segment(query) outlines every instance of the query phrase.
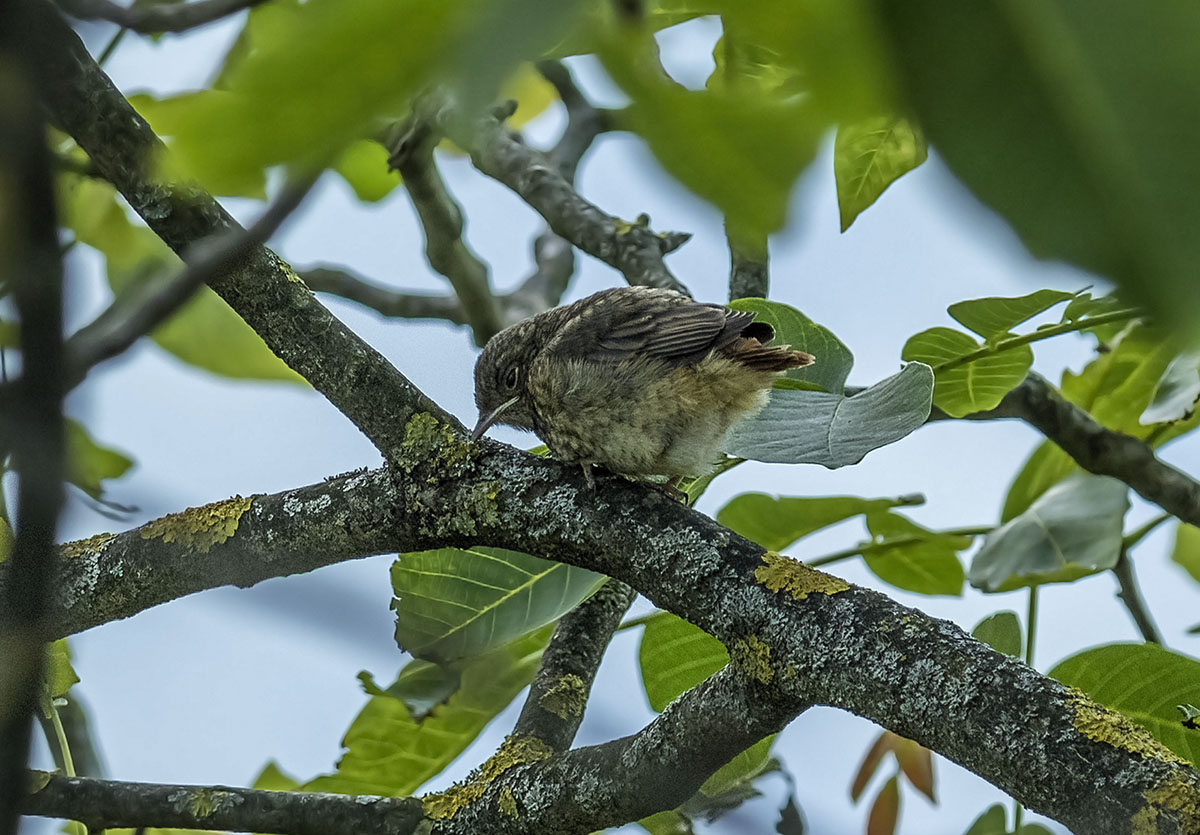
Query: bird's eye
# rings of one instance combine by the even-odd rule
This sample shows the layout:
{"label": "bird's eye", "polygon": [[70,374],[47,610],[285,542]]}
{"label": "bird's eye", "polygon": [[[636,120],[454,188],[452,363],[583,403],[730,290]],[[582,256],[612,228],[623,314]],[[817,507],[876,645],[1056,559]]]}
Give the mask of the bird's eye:
{"label": "bird's eye", "polygon": [[513,390],[517,387],[518,377],[518,369],[514,366],[509,369],[504,378],[504,385],[506,389]]}

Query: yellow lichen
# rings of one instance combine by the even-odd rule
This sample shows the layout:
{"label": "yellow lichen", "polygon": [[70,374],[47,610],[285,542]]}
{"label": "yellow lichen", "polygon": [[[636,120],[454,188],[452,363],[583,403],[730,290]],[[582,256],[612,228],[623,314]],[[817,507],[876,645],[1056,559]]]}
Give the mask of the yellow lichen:
{"label": "yellow lichen", "polygon": [[489,786],[506,771],[514,767],[543,760],[553,755],[552,749],[539,739],[532,736],[507,738],[498,751],[463,781],[442,792],[427,795],[422,798],[422,808],[426,817],[439,820],[453,817],[463,807],[480,799],[486,792]]}
{"label": "yellow lichen", "polygon": [[400,447],[398,465],[410,474],[417,466],[434,465],[437,470],[447,475],[458,475],[475,454],[473,445],[458,435],[451,427],[425,412],[417,412],[407,422],[403,441]]}
{"label": "yellow lichen", "polygon": [[1195,790],[1189,783],[1178,777],[1172,777],[1146,791],[1143,796],[1146,805],[1134,815],[1131,822],[1133,835],[1159,835],[1159,816],[1169,812],[1172,832],[1200,832],[1200,803]]}
{"label": "yellow lichen", "polygon": [[110,543],[117,538],[117,534],[107,533],[100,533],[85,539],[68,542],[60,546],[60,552],[63,557],[68,559],[86,556],[93,556],[101,554]]}
{"label": "yellow lichen", "polygon": [[1142,726],[1123,714],[1098,704],[1081,691],[1071,687],[1071,694],[1067,700],[1067,706],[1073,711],[1075,728],[1086,737],[1141,756],[1184,765],[1189,763],[1156,739]]}
{"label": "yellow lichen", "polygon": [[142,539],[161,539],[165,542],[175,542],[188,549],[206,553],[214,546],[230,538],[237,530],[241,516],[250,508],[253,499],[236,496],[226,500],[168,515],[148,523],[139,530]]}
{"label": "yellow lichen", "polygon": [[518,810],[516,800],[511,788],[505,786],[501,791],[499,799],[499,808],[502,813],[514,819],[518,817]]}
{"label": "yellow lichen", "polygon": [[771,647],[756,636],[752,635],[746,639],[736,641],[732,647],[731,657],[736,664],[753,678],[763,684],[770,684],[775,676],[775,671],[771,663]]}
{"label": "yellow lichen", "polygon": [[850,585],[841,579],[809,567],[799,562],[783,556],[773,551],[767,551],[762,556],[763,565],[755,569],[755,577],[757,581],[773,592],[785,591],[797,600],[804,599],[810,594],[833,594],[850,589]]}
{"label": "yellow lichen", "polygon": [[579,676],[572,674],[566,674],[561,676],[544,692],[539,700],[539,704],[542,708],[564,720],[581,716],[586,702],[586,688],[584,682]]}

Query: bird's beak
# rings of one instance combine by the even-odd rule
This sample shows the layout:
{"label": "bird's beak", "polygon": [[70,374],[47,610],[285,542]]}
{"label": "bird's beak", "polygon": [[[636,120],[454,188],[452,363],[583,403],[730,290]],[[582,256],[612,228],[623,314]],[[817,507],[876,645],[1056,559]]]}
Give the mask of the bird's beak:
{"label": "bird's beak", "polygon": [[472,441],[477,441],[492,424],[498,419],[502,412],[513,405],[519,400],[519,396],[514,396],[503,403],[487,415],[481,415],[470,436]]}

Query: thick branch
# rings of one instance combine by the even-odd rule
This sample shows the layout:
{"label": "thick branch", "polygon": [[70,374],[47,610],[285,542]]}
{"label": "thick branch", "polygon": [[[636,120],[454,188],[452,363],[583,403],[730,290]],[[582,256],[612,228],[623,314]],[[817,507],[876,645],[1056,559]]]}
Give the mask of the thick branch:
{"label": "thick branch", "polygon": [[0,68],[0,181],[0,276],[7,281],[19,320],[22,375],[12,391],[0,446],[0,456],[9,453],[18,479],[15,536],[10,557],[4,562],[8,581],[0,592],[0,767],[0,835],[16,833],[18,808],[30,743],[32,722],[41,690],[46,618],[56,561],[55,534],[63,493],[64,459],[63,397],[65,392],[62,320],[62,274],[57,234],[57,220],[44,125],[37,106],[37,95],[43,82],[24,32],[34,22],[19,3],[0,8]]}
{"label": "thick branch", "polygon": [[277,833],[284,835],[400,835],[414,832],[422,817],[420,802],[413,798],[364,798],[332,794],[265,791],[221,786],[211,787],[133,783],[85,778],[73,778],[34,772],[34,784],[46,779],[45,785],[25,798],[22,811],[26,814],[69,818],[84,823],[92,832],[117,827],[143,828],[148,826]]}
{"label": "thick branch", "polygon": [[509,187],[545,218],[553,231],[583,251],[619,270],[630,284],[663,287],[687,293],[686,287],[673,276],[663,261],[664,256],[687,240],[677,233],[654,234],[644,217],[631,223],[607,214],[578,194],[555,160],[527,146],[509,133],[500,119],[490,116],[467,127],[453,118],[446,120],[445,129],[454,141],[469,151],[477,169]]}
{"label": "thick branch", "polygon": [[613,634],[637,595],[633,589],[616,580],[610,580],[589,599],[561,619],[545,651],[522,712],[513,731],[514,736],[535,736],[552,749],[561,752],[569,747],[579,727],[595,675]]}
{"label": "thick branch", "polygon": [[56,0],[57,4],[71,16],[86,20],[104,20],[140,33],[182,32],[214,21],[259,4],[265,0],[199,0],[190,3],[170,4],[161,3],[129,6],[121,6],[108,0]]}
{"label": "thick branch", "polygon": [[[208,283],[265,341],[269,347],[344,413],[387,455],[402,445],[409,419],[418,411],[432,413],[453,426],[459,425],[323,307],[285,262],[259,245]],[[147,224],[181,256],[197,241],[235,227],[236,223],[209,195],[197,189],[164,185],[148,178],[153,156],[162,147],[144,120],[137,114],[89,55],[80,41],[46,0],[14,0],[28,7],[37,19],[25,32],[49,79],[43,103],[55,123],[74,137],[104,177],[113,183]]]}

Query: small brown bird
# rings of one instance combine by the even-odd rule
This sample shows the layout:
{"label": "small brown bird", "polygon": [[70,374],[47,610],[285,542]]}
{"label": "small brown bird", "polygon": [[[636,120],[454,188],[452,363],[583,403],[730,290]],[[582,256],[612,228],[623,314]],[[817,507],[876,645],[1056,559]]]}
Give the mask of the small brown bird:
{"label": "small brown bird", "polygon": [[505,329],[488,341],[475,366],[475,398],[480,417],[471,437],[476,439],[495,422],[535,431],[558,459],[580,464],[590,485],[592,464],[638,479],[660,481],[709,473],[722,455],[721,444],[736,420],[752,416],[766,404],[769,387],[786,369],[812,364],[812,355],[769,344],[775,335],[769,324],[753,320],[756,314],[698,302],[673,291],[643,287],[625,287],[602,291],[570,305],[556,308]]}

